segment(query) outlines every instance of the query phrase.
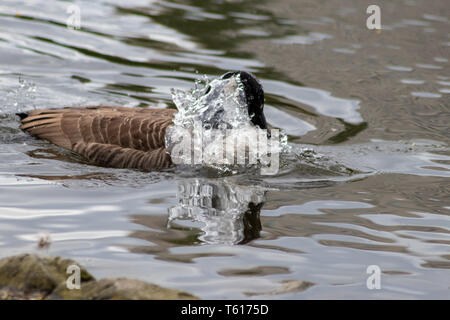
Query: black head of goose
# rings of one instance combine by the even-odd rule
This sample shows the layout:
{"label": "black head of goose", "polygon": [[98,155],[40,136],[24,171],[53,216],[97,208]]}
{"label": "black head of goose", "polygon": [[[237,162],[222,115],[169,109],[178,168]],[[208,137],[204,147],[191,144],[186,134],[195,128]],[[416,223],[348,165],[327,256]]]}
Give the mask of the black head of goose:
{"label": "black head of goose", "polygon": [[[148,170],[168,168],[173,165],[171,158],[165,147],[165,141],[166,129],[172,125],[177,110],[169,109],[153,109],[101,106],[92,106],[88,107],[72,107],[61,109],[46,109],[33,111],[28,114],[19,114],[22,122],[21,129],[35,136],[77,153],[81,155],[91,162],[102,166],[120,168],[132,168]],[[223,75],[220,79],[224,80],[236,77],[244,89],[245,100],[251,122],[262,129],[268,129],[263,111],[264,103],[264,93],[262,87],[252,74],[242,71],[233,71]],[[212,125],[219,120],[223,110],[210,110],[210,116],[203,121],[212,121]],[[203,95],[210,99],[214,97],[207,88]]]}

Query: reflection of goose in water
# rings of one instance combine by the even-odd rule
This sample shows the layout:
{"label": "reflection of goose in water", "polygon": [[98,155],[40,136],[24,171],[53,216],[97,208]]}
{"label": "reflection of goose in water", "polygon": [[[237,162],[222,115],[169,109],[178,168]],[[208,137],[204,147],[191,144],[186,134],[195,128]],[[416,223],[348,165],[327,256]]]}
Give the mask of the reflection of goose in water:
{"label": "reflection of goose in water", "polygon": [[168,215],[162,212],[158,214],[134,214],[130,216],[132,222],[145,227],[132,232],[128,237],[144,240],[148,243],[126,247],[130,252],[152,254],[157,259],[189,263],[195,258],[217,256],[229,256],[229,253],[210,251],[206,251],[184,253],[179,251],[174,251],[170,249],[181,246],[195,246],[203,243],[214,244],[245,244],[259,237],[261,229],[260,210],[264,204],[265,190],[261,187],[236,185],[230,178],[222,179],[203,179],[187,179],[178,181],[179,190],[177,196],[177,205],[168,208]]}
{"label": "reflection of goose in water", "polygon": [[176,222],[181,224],[187,220],[201,223],[202,234],[198,237],[202,242],[209,243],[234,244],[241,244],[246,243],[258,237],[261,230],[260,212],[264,199],[264,190],[258,187],[242,186],[223,180],[192,179],[178,182],[178,205],[169,208],[169,227]]}

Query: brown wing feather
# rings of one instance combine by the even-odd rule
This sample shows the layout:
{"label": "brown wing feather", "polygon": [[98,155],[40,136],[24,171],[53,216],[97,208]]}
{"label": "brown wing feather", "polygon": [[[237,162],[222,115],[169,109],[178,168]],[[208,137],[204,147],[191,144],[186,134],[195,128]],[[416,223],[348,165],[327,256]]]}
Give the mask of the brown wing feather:
{"label": "brown wing feather", "polygon": [[166,151],[164,147],[145,152],[140,150],[128,148],[124,148],[116,145],[96,143],[89,143],[82,142],[75,144],[74,151],[82,155],[90,161],[102,166],[120,168],[137,168],[145,170],[160,169],[171,167],[172,163],[170,156]]}
{"label": "brown wing feather", "polygon": [[173,116],[176,110],[164,109],[149,109],[116,107],[98,106],[96,107],[77,107],[62,109],[49,109],[32,111],[27,117],[23,119],[21,128],[31,134],[78,153],[90,160],[100,165],[124,168],[139,168],[143,169],[162,168],[171,165],[170,157],[165,153],[164,144],[165,130],[172,124]]}

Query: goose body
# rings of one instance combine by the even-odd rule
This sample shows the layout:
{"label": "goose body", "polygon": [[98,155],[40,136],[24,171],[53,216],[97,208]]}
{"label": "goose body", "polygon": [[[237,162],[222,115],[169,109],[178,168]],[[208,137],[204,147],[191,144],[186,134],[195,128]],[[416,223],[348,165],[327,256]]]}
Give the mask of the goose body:
{"label": "goose body", "polygon": [[21,128],[33,135],[80,154],[88,160],[98,165],[119,168],[134,168],[146,170],[167,168],[172,165],[170,156],[165,149],[165,132],[168,126],[172,125],[173,116],[177,110],[165,109],[152,109],[97,106],[95,107],[76,107],[61,109],[47,109],[34,111],[22,120]]}
{"label": "goose body", "polygon": [[[165,147],[165,137],[167,128],[173,124],[173,119],[177,110],[169,109],[151,109],[101,106],[92,106],[88,107],[73,107],[61,109],[51,109],[35,110],[28,114],[20,114],[22,121],[21,129],[35,136],[72,151],[81,155],[89,161],[102,166],[120,168],[132,168],[144,170],[164,169],[173,166],[171,158]],[[238,74],[244,86],[245,92],[248,97],[248,111],[253,113],[253,118],[256,124],[265,129],[267,128],[261,106],[256,104],[263,104],[262,88],[253,76],[245,72],[228,72],[221,78],[225,79]],[[259,96],[255,96],[255,88]]]}

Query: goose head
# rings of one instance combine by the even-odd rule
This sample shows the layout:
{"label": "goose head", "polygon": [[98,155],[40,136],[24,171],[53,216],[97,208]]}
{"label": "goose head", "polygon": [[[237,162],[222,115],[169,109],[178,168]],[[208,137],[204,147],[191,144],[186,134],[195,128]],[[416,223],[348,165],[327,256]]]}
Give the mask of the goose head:
{"label": "goose head", "polygon": [[264,92],[262,86],[256,78],[250,73],[243,71],[230,71],[221,76],[220,78],[212,81],[205,89],[204,94],[198,99],[201,105],[205,106],[201,114],[201,120],[204,126],[216,129],[220,127],[234,128],[236,123],[249,120],[254,125],[262,129],[267,130],[267,124],[263,109],[264,109]]}
{"label": "goose head", "polygon": [[[250,162],[250,156],[254,156],[258,150],[263,150],[257,146],[264,141],[259,138],[259,134],[267,133],[267,138],[271,139],[264,114],[264,92],[261,85],[254,76],[247,72],[241,71],[230,71],[220,77],[200,86],[196,85],[195,89],[188,91],[176,90],[172,91],[173,100],[179,111],[174,116],[173,125],[167,129],[165,137],[166,150],[171,155],[173,163],[192,163],[194,155],[194,162],[213,166],[217,164],[230,163],[235,157],[241,157],[236,162]],[[226,145],[226,158],[223,157],[223,145]],[[248,151],[251,145],[253,152]],[[241,139],[244,135],[247,139]],[[192,148],[197,151],[193,152]]]}

